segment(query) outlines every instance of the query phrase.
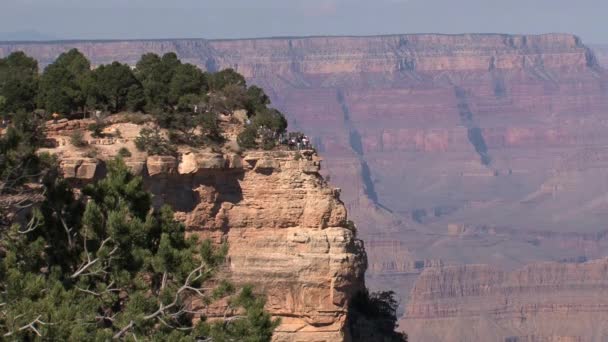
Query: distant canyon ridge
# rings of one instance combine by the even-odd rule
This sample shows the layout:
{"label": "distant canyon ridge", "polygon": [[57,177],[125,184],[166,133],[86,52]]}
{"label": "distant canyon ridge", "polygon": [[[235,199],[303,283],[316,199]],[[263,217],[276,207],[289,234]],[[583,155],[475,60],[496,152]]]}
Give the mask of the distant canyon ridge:
{"label": "distant canyon ridge", "polygon": [[144,52],[176,52],[181,59],[212,71],[232,67],[266,90],[275,106],[286,113],[292,129],[311,135],[333,184],[341,187],[346,206],[357,223],[369,257],[368,285],[380,289],[394,289],[402,299],[402,327],[414,341],[602,341],[608,339],[608,232],[608,72],[608,47],[584,45],[578,37],[566,34],[529,35],[471,34],[467,35],[402,35],[367,37],[324,37],[236,40],[204,40],[86,41],[37,43],[0,43],[0,57],[21,49],[45,65],[70,48],[79,48],[96,66],[116,60],[134,65]]}

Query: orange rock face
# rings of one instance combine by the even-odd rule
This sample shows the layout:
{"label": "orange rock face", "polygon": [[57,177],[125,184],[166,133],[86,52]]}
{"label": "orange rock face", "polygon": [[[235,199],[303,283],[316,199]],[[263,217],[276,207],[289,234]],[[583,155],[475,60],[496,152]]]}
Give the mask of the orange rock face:
{"label": "orange rock face", "polygon": [[179,170],[187,169],[188,173],[178,175],[166,174],[152,176],[146,180],[157,200],[170,204],[175,208],[177,217],[185,222],[190,233],[227,241],[229,245],[229,270],[233,281],[239,284],[251,283],[268,296],[267,310],[283,320],[274,337],[274,341],[337,341],[348,340],[344,330],[348,302],[352,295],[364,286],[363,276],[366,268],[366,256],[362,244],[346,226],[346,210],[339,198],[339,192],[327,186],[313,166],[315,162],[311,155],[298,160],[293,152],[251,152],[244,155],[242,167],[217,168],[217,156],[197,158],[198,168],[194,171],[179,164]]}

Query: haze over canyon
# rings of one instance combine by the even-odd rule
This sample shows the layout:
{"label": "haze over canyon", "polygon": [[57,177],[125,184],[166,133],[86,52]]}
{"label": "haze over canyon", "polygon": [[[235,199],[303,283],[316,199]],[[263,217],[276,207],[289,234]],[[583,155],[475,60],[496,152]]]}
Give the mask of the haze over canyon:
{"label": "haze over canyon", "polygon": [[608,143],[608,47],[586,45],[576,36],[567,34],[525,35],[476,34],[460,35],[428,35],[359,37],[325,37],[236,40],[177,40],[89,41],[30,43],[0,43],[0,58],[20,49],[46,65],[69,48],[78,48],[97,65],[118,60],[133,65],[145,52],[176,52],[182,60],[212,71],[233,67],[250,81],[263,87],[289,119],[290,128],[310,134],[323,159],[323,170],[342,191],[342,199],[358,226],[370,262],[366,282],[374,288],[396,290],[402,302],[401,328],[415,341],[602,341],[608,339],[608,259]]}

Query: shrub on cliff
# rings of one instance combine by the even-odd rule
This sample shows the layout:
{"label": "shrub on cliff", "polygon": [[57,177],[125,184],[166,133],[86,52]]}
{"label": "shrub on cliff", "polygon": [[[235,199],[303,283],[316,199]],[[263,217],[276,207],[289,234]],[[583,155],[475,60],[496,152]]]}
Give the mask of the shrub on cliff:
{"label": "shrub on cliff", "polygon": [[87,128],[91,133],[93,137],[100,138],[104,136],[103,131],[107,126],[107,125],[102,119],[98,118],[97,117],[94,123],[89,124]]}
{"label": "shrub on cliff", "polygon": [[87,145],[87,143],[84,139],[84,135],[82,131],[78,130],[75,130],[70,136],[70,142],[73,146],[78,147],[83,147]]}
{"label": "shrub on cliff", "polygon": [[256,115],[255,113],[263,110],[268,107],[271,103],[270,99],[265,93],[263,89],[256,86],[252,86],[247,89],[246,96],[246,100],[244,106],[250,116]]}
{"label": "shrub on cliff", "polygon": [[25,183],[38,181],[47,172],[54,161],[51,157],[46,154],[36,154],[37,148],[41,146],[44,140],[43,127],[43,119],[34,114],[20,111],[12,116],[12,124],[7,127],[5,133],[0,136],[0,194],[15,192]]}
{"label": "shrub on cliff", "polygon": [[128,158],[132,156],[132,155],[128,148],[124,147],[121,147],[118,152],[118,155],[122,158]]}
{"label": "shrub on cliff", "polygon": [[237,140],[239,146],[245,149],[253,149],[257,147],[257,141],[256,143],[257,134],[257,130],[256,128],[252,126],[247,126],[244,131],[238,135]]}
{"label": "shrub on cliff", "polygon": [[135,140],[135,144],[138,150],[147,152],[150,155],[174,155],[177,153],[177,149],[165,138],[163,137],[157,129],[143,128],[140,132],[139,136]]}
{"label": "shrub on cliff", "polygon": [[214,113],[204,113],[199,116],[199,123],[202,130],[206,137],[207,138],[214,142],[221,142],[223,139],[222,133],[218,124],[217,115]]}
{"label": "shrub on cliff", "polygon": [[349,308],[348,328],[354,341],[361,342],[408,342],[407,335],[396,331],[398,327],[396,313],[398,307],[398,303],[395,299],[395,293],[390,291],[371,293],[366,289],[353,296]]}
{"label": "shrub on cliff", "polygon": [[[28,222],[1,232],[0,245],[0,300],[2,307],[0,314],[0,334],[11,340],[133,340],[184,341],[206,340],[213,341],[269,341],[277,324],[263,309],[264,301],[253,296],[251,289],[245,288],[236,296],[233,287],[224,285],[221,291],[213,291],[212,279],[225,259],[227,247],[215,248],[210,241],[199,242],[195,237],[186,237],[184,226],[175,220],[173,212],[167,206],[158,210],[151,207],[151,195],[144,190],[142,178],[133,176],[121,159],[108,163],[108,177],[83,189],[85,197],[75,198],[73,190],[59,179],[46,183],[46,199],[32,213]],[[204,317],[204,306],[221,299],[230,303],[230,309],[244,314],[226,322],[206,323]]]}
{"label": "shrub on cliff", "polygon": [[273,108],[267,108],[258,112],[257,112],[252,121],[255,127],[263,127],[277,133],[282,133],[286,131],[287,125],[287,121],[284,115],[279,111]]}

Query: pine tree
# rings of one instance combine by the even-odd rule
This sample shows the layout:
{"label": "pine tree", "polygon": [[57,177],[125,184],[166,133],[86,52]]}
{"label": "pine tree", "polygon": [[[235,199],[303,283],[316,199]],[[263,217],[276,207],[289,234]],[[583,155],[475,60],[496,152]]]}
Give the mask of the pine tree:
{"label": "pine tree", "polygon": [[48,111],[69,114],[76,111],[84,109],[88,101],[91,81],[91,66],[89,61],[79,50],[73,49],[60,55],[55,62],[46,67],[41,77],[38,97],[40,107],[44,108]]}
{"label": "pine tree", "polygon": [[[151,205],[151,195],[144,190],[142,179],[131,174],[121,159],[109,162],[107,177],[83,190],[84,198],[75,198],[72,189],[60,180],[47,183],[46,200],[34,210],[27,224],[13,226],[2,234],[0,245],[0,334],[9,339],[22,340],[91,340],[126,339],[189,341],[208,338],[214,341],[269,341],[277,323],[263,310],[264,300],[254,297],[250,288],[245,288],[239,295],[233,295],[235,289],[225,282],[213,292],[205,284],[215,276],[225,257],[227,248],[214,248],[209,241],[200,242],[194,237],[186,238],[184,225],[175,220],[169,206],[156,211]],[[235,296],[230,305],[238,312],[240,308],[244,315],[233,320],[210,324],[203,319],[193,325],[194,318],[205,314],[191,307],[192,302],[208,303],[229,296]]]}
{"label": "pine tree", "polygon": [[21,52],[16,52],[3,59],[0,59],[0,97],[4,100],[0,100],[0,113],[5,112],[13,113],[21,110],[30,111],[34,110],[38,84],[38,65],[37,61]]}

